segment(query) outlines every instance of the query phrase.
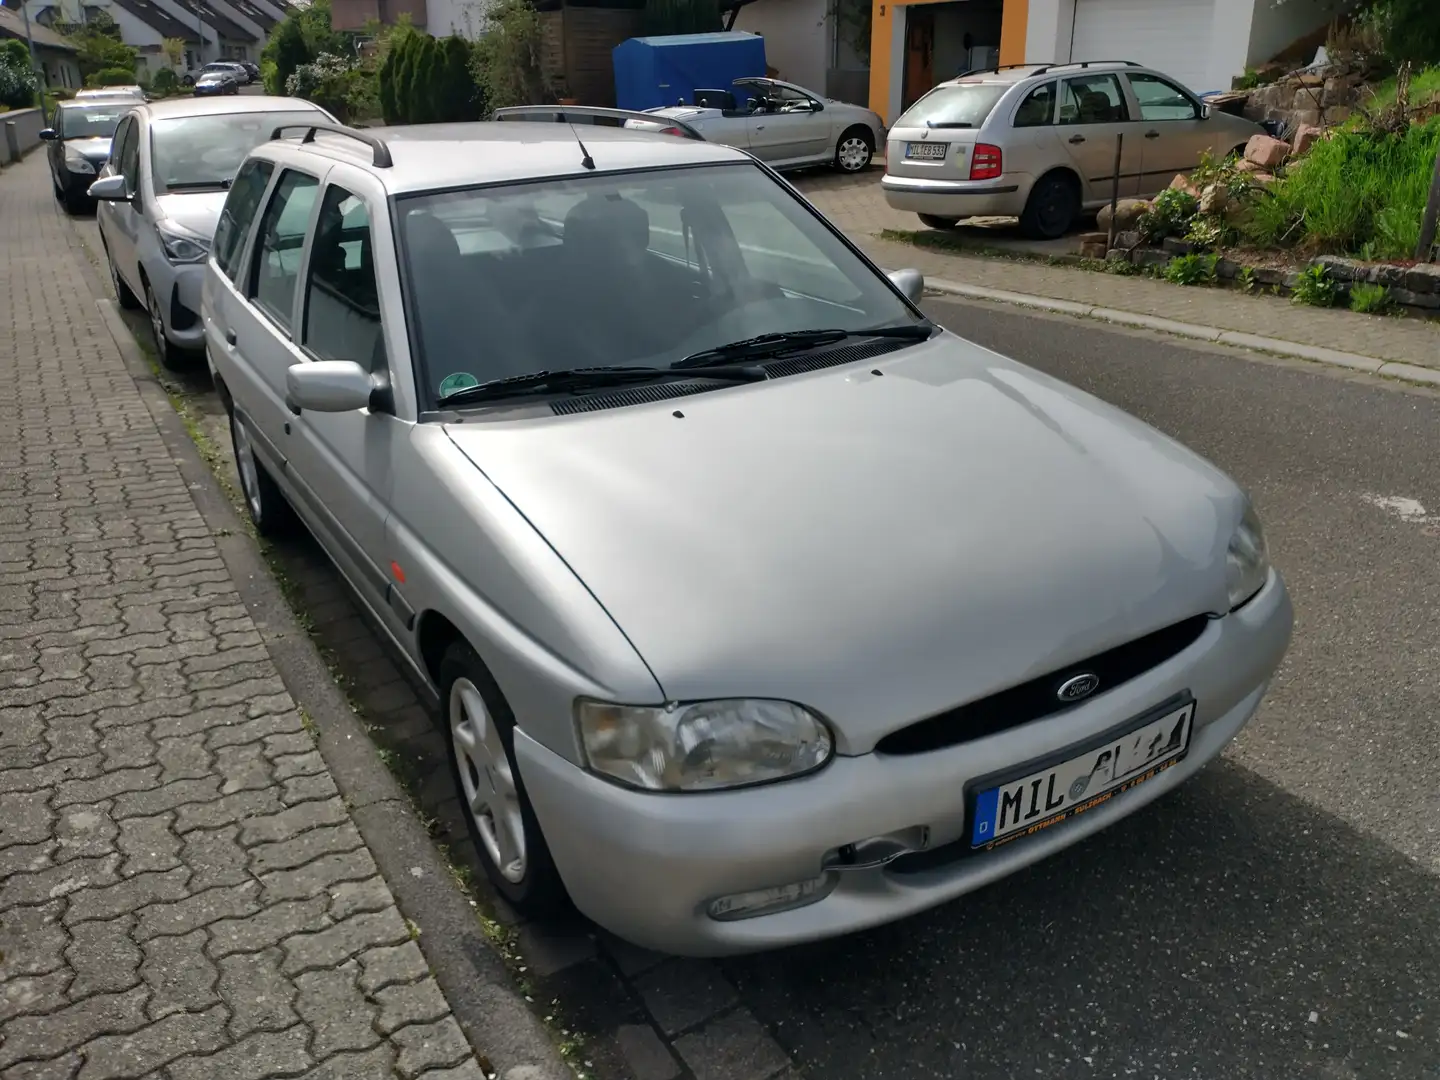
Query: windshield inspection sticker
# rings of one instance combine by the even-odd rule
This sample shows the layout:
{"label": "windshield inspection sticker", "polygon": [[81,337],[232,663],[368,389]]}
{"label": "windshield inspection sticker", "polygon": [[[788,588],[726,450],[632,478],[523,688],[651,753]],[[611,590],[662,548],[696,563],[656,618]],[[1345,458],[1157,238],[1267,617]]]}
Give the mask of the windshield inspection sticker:
{"label": "windshield inspection sticker", "polygon": [[438,393],[442,397],[459,390],[478,385],[478,379],[469,373],[463,372],[457,372],[446,377],[439,385]]}

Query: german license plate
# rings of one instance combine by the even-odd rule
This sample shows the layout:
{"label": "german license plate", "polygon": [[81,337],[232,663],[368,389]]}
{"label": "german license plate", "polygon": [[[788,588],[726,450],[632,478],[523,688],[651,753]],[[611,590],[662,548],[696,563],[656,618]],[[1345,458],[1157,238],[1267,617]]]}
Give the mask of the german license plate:
{"label": "german license plate", "polygon": [[972,822],[971,844],[976,848],[989,848],[1036,833],[1063,820],[1095,808],[1176,764],[1187,752],[1196,705],[1193,700],[1107,742],[1073,756],[1064,761],[981,791],[976,799]]}
{"label": "german license plate", "polygon": [[942,142],[911,142],[907,144],[905,156],[909,159],[916,160],[942,160],[945,156],[949,145]]}

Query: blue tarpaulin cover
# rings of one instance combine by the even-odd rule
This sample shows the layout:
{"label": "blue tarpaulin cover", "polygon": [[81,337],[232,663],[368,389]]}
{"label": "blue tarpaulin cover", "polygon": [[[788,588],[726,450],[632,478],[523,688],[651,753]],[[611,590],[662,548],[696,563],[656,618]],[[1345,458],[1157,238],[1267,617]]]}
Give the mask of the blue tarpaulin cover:
{"label": "blue tarpaulin cover", "polygon": [[696,89],[729,89],[734,79],[745,77],[764,77],[766,73],[764,42],[761,36],[745,32],[733,31],[697,34],[630,38],[614,48],[613,55],[617,107],[636,110],[672,106],[682,99],[689,104]]}

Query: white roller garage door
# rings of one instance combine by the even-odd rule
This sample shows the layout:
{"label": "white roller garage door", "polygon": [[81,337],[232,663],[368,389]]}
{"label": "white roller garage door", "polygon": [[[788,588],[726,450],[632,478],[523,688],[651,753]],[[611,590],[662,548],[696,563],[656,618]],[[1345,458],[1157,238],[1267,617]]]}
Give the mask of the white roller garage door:
{"label": "white roller garage door", "polygon": [[1132,60],[1173,77],[1197,93],[1223,88],[1207,84],[1215,0],[1076,0],[1071,60]]}

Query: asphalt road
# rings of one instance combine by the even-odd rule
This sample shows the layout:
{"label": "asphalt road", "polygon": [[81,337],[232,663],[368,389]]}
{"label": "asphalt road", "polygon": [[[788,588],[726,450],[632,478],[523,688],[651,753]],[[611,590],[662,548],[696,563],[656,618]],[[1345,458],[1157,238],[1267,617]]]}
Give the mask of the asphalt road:
{"label": "asphalt road", "polygon": [[[1176,1079],[1440,1077],[1440,635],[1440,397],[1386,384],[1078,321],[934,300],[928,310],[947,327],[1116,403],[1210,457],[1250,490],[1298,609],[1294,645],[1262,711],[1222,759],[1176,793],[1100,836],[967,899],[879,932],[724,964],[750,1007],[813,1077],[835,1080],[1108,1077]],[[1407,502],[1386,509],[1371,500],[1399,497],[1435,511],[1429,522]]]}
{"label": "asphalt road", "polygon": [[[1440,1070],[1440,497],[1440,394],[1079,320],[936,300],[926,306],[948,328],[1082,387],[1130,411],[1210,457],[1251,491],[1297,605],[1295,643],[1262,711],[1221,760],[1174,794],[1098,837],[960,902],[876,932],[722,964],[744,1001],[812,1080],[1017,1080],[1022,1077],[1241,1080],[1437,1080]],[[182,381],[216,444],[228,450],[219,408],[200,374]],[[78,224],[95,251],[100,250],[92,219]]]}

